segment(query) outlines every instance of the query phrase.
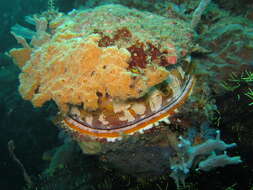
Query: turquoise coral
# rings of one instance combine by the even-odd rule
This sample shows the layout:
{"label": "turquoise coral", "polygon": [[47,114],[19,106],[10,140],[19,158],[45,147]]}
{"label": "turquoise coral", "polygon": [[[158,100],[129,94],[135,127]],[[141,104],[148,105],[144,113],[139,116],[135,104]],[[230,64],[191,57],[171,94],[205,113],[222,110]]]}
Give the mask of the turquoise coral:
{"label": "turquoise coral", "polygon": [[208,171],[215,168],[225,166],[231,164],[238,164],[242,162],[239,156],[231,157],[224,152],[224,154],[217,154],[216,152],[224,151],[229,148],[235,147],[237,143],[227,144],[220,139],[220,132],[218,129],[217,132],[216,139],[210,139],[203,143],[198,145],[192,146],[190,141],[180,136],[179,138],[181,142],[178,146],[181,151],[182,155],[179,159],[179,163],[173,164],[171,167],[171,172],[170,176],[174,179],[178,188],[181,184],[185,187],[185,179],[188,177],[190,170],[193,166],[195,161],[198,156],[205,156],[205,159],[197,163],[198,167],[197,170]]}

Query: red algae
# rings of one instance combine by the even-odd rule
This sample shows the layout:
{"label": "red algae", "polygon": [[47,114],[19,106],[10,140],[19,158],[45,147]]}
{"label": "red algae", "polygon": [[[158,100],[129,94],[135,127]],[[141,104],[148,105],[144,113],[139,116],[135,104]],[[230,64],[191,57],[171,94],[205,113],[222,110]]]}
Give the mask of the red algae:
{"label": "red algae", "polygon": [[144,49],[144,44],[140,42],[137,42],[137,43],[127,48],[127,49],[131,54],[131,59],[129,63],[129,66],[130,68],[135,67],[145,68],[148,63],[147,60],[147,55]]}

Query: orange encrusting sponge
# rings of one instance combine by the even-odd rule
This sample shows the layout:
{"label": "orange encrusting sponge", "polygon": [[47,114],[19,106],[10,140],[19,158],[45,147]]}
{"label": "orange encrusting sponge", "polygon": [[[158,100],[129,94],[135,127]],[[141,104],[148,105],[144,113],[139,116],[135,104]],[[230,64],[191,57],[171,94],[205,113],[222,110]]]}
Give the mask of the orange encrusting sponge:
{"label": "orange encrusting sponge", "polygon": [[[108,95],[114,99],[125,100],[131,98],[137,98],[143,95],[150,87],[159,83],[167,78],[168,72],[164,68],[157,66],[150,66],[146,68],[144,74],[134,74],[128,70],[128,62],[130,58],[130,53],[124,48],[119,48],[115,46],[103,47],[98,47],[98,41],[101,37],[96,34],[92,34],[86,37],[82,37],[78,34],[71,34],[68,40],[64,40],[68,32],[64,35],[56,35],[48,42],[44,44],[39,48],[33,50],[31,54],[28,54],[28,50],[22,49],[15,49],[11,51],[10,55],[14,57],[17,64],[21,67],[22,71],[19,77],[20,81],[19,91],[24,99],[31,100],[34,106],[38,107],[47,101],[53,99],[56,103],[61,111],[68,112],[68,104],[77,105],[83,105],[84,110],[96,110],[99,106],[97,92],[103,96]],[[152,77],[152,82],[148,79]],[[65,37],[61,40],[61,36]],[[148,70],[153,71],[148,73]]]}

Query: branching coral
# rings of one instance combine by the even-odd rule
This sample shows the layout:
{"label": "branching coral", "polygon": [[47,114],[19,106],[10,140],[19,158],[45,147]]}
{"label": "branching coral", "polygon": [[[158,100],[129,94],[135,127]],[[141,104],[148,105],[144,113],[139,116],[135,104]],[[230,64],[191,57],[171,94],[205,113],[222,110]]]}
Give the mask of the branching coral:
{"label": "branching coral", "polygon": [[199,23],[202,15],[206,8],[209,4],[212,1],[210,0],[201,0],[199,5],[194,12],[192,18],[191,24],[192,28],[196,28],[196,27]]}
{"label": "branching coral", "polygon": [[182,155],[179,159],[181,163],[172,164],[171,168],[172,172],[170,175],[175,181],[179,188],[180,183],[185,185],[185,181],[197,157],[202,156],[205,158],[197,162],[198,166],[197,170],[208,171],[217,167],[222,167],[229,164],[237,164],[242,162],[239,156],[231,157],[226,154],[226,152],[223,154],[218,154],[218,152],[224,151],[229,148],[235,147],[237,145],[234,143],[230,144],[226,144],[224,141],[220,140],[220,131],[217,131],[216,139],[210,139],[203,143],[198,145],[192,146],[190,141],[181,137],[180,138],[181,142],[178,146]]}

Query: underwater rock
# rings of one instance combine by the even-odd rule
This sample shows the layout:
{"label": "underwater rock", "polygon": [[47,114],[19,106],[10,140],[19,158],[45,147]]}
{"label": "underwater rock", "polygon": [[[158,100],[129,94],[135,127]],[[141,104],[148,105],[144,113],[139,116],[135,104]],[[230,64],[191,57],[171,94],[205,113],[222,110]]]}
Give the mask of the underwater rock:
{"label": "underwater rock", "polygon": [[237,74],[243,73],[246,70],[252,70],[253,68],[252,62],[253,58],[253,29],[252,31],[253,24],[251,20],[238,16],[237,17],[231,16],[227,16],[223,18],[219,18],[215,23],[209,23],[209,26],[204,27],[202,33],[199,37],[202,46],[210,50],[210,53],[206,55],[203,59],[196,60],[197,64],[196,74],[203,75],[207,78],[213,82],[212,89],[218,96],[225,92],[225,89],[220,85],[223,81],[227,81],[231,76],[232,73]]}

